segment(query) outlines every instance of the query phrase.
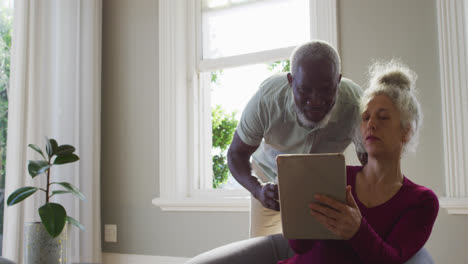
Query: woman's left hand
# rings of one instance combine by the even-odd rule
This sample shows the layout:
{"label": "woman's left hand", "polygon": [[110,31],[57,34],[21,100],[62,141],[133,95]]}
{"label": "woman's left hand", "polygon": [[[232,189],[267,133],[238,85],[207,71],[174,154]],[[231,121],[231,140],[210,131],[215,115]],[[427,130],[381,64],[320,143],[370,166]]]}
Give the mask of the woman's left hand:
{"label": "woman's left hand", "polygon": [[353,237],[359,229],[362,217],[359,209],[352,195],[351,186],[346,186],[346,196],[347,204],[344,204],[338,201],[323,195],[314,195],[318,203],[311,203],[309,206],[312,216],[329,230],[338,236],[347,240]]}

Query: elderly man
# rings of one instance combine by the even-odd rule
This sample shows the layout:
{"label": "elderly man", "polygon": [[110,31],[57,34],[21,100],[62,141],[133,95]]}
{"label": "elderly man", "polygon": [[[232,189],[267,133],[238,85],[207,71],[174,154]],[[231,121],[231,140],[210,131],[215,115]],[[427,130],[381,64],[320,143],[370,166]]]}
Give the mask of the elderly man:
{"label": "elderly man", "polygon": [[[349,79],[342,78],[339,55],[331,45],[322,41],[311,41],[297,47],[291,56],[291,72],[271,76],[263,82],[244,110],[228,152],[229,169],[236,180],[251,193],[250,237],[281,233],[281,223],[279,211],[277,179],[275,157],[280,154],[327,153],[343,152],[354,139],[354,134],[359,116],[359,108],[358,101],[362,91],[360,87]],[[354,142],[357,152],[363,152],[360,143]]]}

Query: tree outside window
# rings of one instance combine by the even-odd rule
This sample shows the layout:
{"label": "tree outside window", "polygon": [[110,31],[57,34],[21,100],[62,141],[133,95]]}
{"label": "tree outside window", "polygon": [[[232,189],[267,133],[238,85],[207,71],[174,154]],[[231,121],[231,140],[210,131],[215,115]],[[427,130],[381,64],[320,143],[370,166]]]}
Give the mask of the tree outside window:
{"label": "tree outside window", "polygon": [[[233,135],[239,121],[240,117],[237,113],[241,111],[230,111],[223,108],[223,104],[227,104],[227,101],[216,101],[212,107],[212,144],[213,178],[213,188],[233,188],[240,187],[230,173],[228,168],[227,159],[227,151],[232,141]],[[289,72],[290,68],[290,63],[288,59],[283,61],[277,61],[263,65],[256,74],[263,76],[281,72]],[[211,87],[212,91],[216,89],[223,89],[223,76],[224,70],[211,72]],[[240,76],[245,75],[249,72],[252,73],[252,69],[258,69],[254,67],[255,68],[247,68],[240,70],[238,74],[240,82],[236,86],[244,85]],[[258,84],[251,84],[253,94],[258,88]],[[242,106],[238,105],[237,109],[242,108]],[[248,102],[243,102],[240,104],[244,105]],[[228,96],[227,99],[232,98],[232,96]],[[263,66],[263,71],[260,70]]]}
{"label": "tree outside window", "polygon": [[4,202],[5,195],[4,191],[5,185],[5,171],[6,149],[7,130],[8,112],[8,95],[10,71],[10,56],[12,29],[12,9],[7,7],[0,7],[0,256],[1,254],[1,244],[3,233],[3,224]]}

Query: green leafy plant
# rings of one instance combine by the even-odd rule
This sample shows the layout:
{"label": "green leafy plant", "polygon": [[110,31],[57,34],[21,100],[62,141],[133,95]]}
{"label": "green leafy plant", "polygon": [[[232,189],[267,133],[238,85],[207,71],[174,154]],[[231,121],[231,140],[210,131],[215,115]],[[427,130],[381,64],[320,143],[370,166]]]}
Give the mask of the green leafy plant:
{"label": "green leafy plant", "polygon": [[228,114],[218,104],[215,108],[212,108],[212,148],[219,153],[212,156],[213,164],[213,188],[217,188],[228,180],[229,174],[229,170],[227,164],[226,151],[232,141],[233,135],[238,123],[238,122],[235,118],[235,112]]}
{"label": "green leafy plant", "polygon": [[217,85],[220,85],[220,78],[223,74],[223,70],[217,70],[219,71],[215,71],[210,73],[211,75],[211,82]]}
{"label": "green leafy plant", "polygon": [[287,60],[283,61],[276,61],[266,65],[269,71],[278,73],[283,72],[289,72],[290,70],[290,60]]}
{"label": "green leafy plant", "polygon": [[[61,204],[50,202],[49,199],[55,195],[66,194],[72,194],[83,200],[85,199],[84,195],[74,186],[67,182],[51,182],[51,177],[50,172],[52,167],[56,165],[61,165],[75,162],[80,159],[75,153],[75,148],[70,145],[58,145],[57,141],[53,139],[48,139],[45,148],[45,154],[40,148],[33,144],[27,145],[40,154],[43,159],[39,160],[30,160],[28,163],[28,171],[31,177],[34,178],[39,175],[43,174],[47,176],[47,184],[46,189],[28,186],[20,188],[13,192],[7,199],[7,205],[11,206],[24,200],[33,194],[37,191],[42,191],[45,193],[46,203],[38,209],[41,220],[49,234],[54,238],[59,236],[67,222],[83,230],[85,229],[77,220],[67,215],[65,208]],[[62,190],[51,190],[51,185],[58,185],[62,187]]]}

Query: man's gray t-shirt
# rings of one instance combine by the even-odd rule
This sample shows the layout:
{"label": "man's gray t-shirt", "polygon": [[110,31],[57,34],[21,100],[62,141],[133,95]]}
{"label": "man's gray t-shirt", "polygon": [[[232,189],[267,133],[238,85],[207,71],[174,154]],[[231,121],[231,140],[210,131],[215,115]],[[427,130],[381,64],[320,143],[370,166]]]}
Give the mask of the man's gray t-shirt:
{"label": "man's gray t-shirt", "polygon": [[[237,133],[243,142],[252,146],[259,146],[252,157],[271,181],[276,181],[276,156],[280,154],[331,153],[343,152],[351,142],[359,139],[354,136],[360,119],[359,104],[359,99],[362,93],[362,89],[349,79],[342,78],[338,90],[337,100],[332,110],[329,122],[323,128],[307,128],[300,125],[296,115],[292,89],[288,82],[286,73],[272,75],[262,83],[258,91],[251,99],[244,110],[237,128]],[[355,142],[357,149],[361,148],[361,143]]]}

